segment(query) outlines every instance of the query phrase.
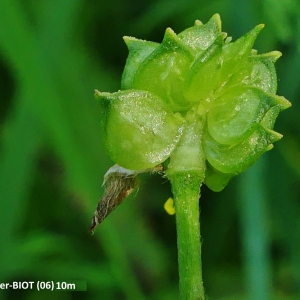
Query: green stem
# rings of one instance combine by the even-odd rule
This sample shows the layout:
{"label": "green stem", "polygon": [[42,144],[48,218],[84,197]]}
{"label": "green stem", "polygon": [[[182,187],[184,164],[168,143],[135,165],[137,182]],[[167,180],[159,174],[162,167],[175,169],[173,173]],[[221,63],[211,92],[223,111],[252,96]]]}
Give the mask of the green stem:
{"label": "green stem", "polygon": [[170,157],[170,162],[167,167],[166,174],[171,182],[175,202],[177,234],[178,253],[180,288],[180,300],[202,300],[205,298],[202,277],[200,231],[199,210],[200,187],[204,179],[206,170],[205,157],[202,147],[202,139],[205,120],[193,112],[185,116],[187,122],[180,140],[179,144]]}
{"label": "green stem", "polygon": [[202,275],[201,250],[200,233],[199,208],[200,188],[203,178],[199,172],[186,172],[174,174],[170,179],[175,202],[176,214],[177,237],[179,270],[180,288],[180,299],[185,300],[193,300],[197,299],[201,300],[205,299]]}

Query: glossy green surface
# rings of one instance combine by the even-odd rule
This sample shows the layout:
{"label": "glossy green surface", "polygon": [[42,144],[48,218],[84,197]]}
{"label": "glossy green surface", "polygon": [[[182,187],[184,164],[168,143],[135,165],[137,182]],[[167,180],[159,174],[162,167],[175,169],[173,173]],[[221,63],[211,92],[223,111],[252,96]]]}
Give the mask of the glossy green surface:
{"label": "glossy green surface", "polygon": [[[202,167],[197,156],[205,157],[210,166],[219,172],[226,174],[227,179],[242,172],[254,163],[263,153],[271,148],[273,142],[279,139],[280,135],[272,131],[278,112],[289,107],[290,103],[283,97],[276,96],[277,79],[274,64],[281,54],[277,51],[259,55],[252,47],[259,33],[264,26],[259,25],[232,43],[226,38],[227,34],[221,31],[221,22],[219,14],[215,14],[206,24],[196,21],[194,26],[183,31],[177,35],[169,27],[166,31],[162,43],[158,44],[127,37],[125,39],[129,52],[122,79],[122,91],[114,94],[102,93],[112,105],[102,106],[106,115],[106,140],[111,159],[124,167],[135,170],[147,169],[164,162],[170,157],[169,168],[188,171],[187,164],[191,170]],[[214,176],[204,181],[211,189],[218,190],[226,185],[222,177]],[[186,143],[183,132],[193,132],[195,125],[202,128],[194,139],[193,145]],[[207,171],[207,177],[211,176],[211,172]]]}

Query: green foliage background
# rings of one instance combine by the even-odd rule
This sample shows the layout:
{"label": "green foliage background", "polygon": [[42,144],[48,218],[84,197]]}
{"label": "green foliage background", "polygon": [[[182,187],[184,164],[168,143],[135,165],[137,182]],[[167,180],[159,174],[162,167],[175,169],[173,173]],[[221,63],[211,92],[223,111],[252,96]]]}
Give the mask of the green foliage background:
{"label": "green foliage background", "polygon": [[93,89],[112,92],[120,89],[120,79],[127,55],[127,50],[122,40],[124,35],[160,42],[167,26],[178,32],[193,25],[195,18],[206,22],[215,13],[220,13],[225,31],[235,39],[260,23],[267,24],[255,44],[260,53],[279,49],[284,55],[276,64],[279,82],[278,94],[283,95],[292,102],[293,107],[281,114],[274,129],[285,137],[251,169],[231,181],[222,193],[213,193],[203,186],[201,201],[201,227],[203,242],[203,262],[204,282],[209,299],[300,299],[300,150],[299,131],[300,5],[298,0],[250,0],[246,1],[204,0],[111,1],[53,0],[0,0],[0,200],[0,282],[51,280],[71,282],[81,280],[87,283],[87,292],[56,292],[29,290],[0,290],[0,299],[158,299],[169,300],[178,299],[178,286],[175,218],[166,214],[162,206],[171,194],[169,182],[157,175],[143,175],[138,193],[128,198],[99,228],[94,236],[90,236],[87,230],[97,202],[103,191],[101,185],[104,173],[112,164],[103,147],[100,131],[101,117],[98,104],[93,97]]}

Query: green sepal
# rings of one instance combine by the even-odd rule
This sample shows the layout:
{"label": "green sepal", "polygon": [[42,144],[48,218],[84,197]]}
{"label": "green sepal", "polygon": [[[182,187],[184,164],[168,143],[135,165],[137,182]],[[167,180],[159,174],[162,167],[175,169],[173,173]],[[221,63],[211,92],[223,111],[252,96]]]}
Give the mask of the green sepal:
{"label": "green sepal", "polygon": [[269,53],[257,55],[250,57],[249,59],[251,66],[251,72],[249,77],[242,81],[242,83],[248,85],[253,86],[259,88],[268,93],[276,94],[277,88],[277,77],[274,63],[276,62],[278,58],[282,55],[279,51],[274,51]]}
{"label": "green sepal", "polygon": [[206,186],[210,189],[215,192],[219,192],[222,191],[229,182],[234,175],[235,174],[227,173],[223,173],[218,171],[214,168],[208,163],[207,162],[207,167],[206,169],[204,182]]}
{"label": "green sepal", "polygon": [[182,43],[189,47],[190,51],[195,55],[200,53],[208,48],[215,40],[221,32],[221,20],[219,14],[215,14],[207,23],[203,25],[200,21],[196,21],[194,26],[187,29],[178,34],[178,38],[182,41]]}
{"label": "green sepal", "polygon": [[187,99],[192,103],[199,103],[200,106],[204,107],[200,109],[205,113],[208,108],[209,103],[204,102],[206,99],[212,97],[212,95],[219,82],[221,72],[220,68],[221,64],[220,60],[223,42],[223,38],[222,35],[219,35],[212,45],[205,50],[194,62],[191,67],[187,75],[184,88],[184,94]]}
{"label": "green sepal", "polygon": [[221,76],[221,83],[227,81],[229,77],[240,69],[244,67],[247,60],[252,51],[252,47],[259,33],[264,26],[263,24],[260,24],[234,42],[224,44],[222,51],[222,56],[221,58],[222,62],[221,71],[222,69]]}
{"label": "green sepal", "polygon": [[129,52],[128,58],[127,58],[125,67],[123,72],[121,84],[121,89],[125,90],[133,88],[133,82],[134,76],[141,64],[159,45],[158,43],[142,40],[131,37],[126,36],[123,38],[128,48]]}
{"label": "green sepal", "polygon": [[230,77],[229,81],[226,84],[225,88],[229,88],[238,85],[246,85],[255,87],[259,88],[268,93],[275,94],[277,89],[277,79],[275,67],[274,63],[282,54],[278,51],[271,51],[273,52],[263,54],[250,56],[247,62],[244,67]]}
{"label": "green sepal", "polygon": [[207,115],[207,129],[214,140],[221,144],[232,145],[239,143],[248,137],[253,132],[264,117],[270,108],[276,105],[281,106],[285,105],[283,98],[275,95],[268,94],[257,88],[249,87],[242,87],[230,88],[229,90],[216,99]]}
{"label": "green sepal", "polygon": [[255,130],[247,139],[242,142],[238,144],[233,146],[220,144],[211,137],[207,131],[204,135],[204,139],[203,148],[207,159],[210,164],[217,170],[223,173],[228,173],[237,174],[242,172],[252,165],[264,152],[268,150],[268,146],[274,142],[278,141],[282,136],[278,133],[260,126]]}
{"label": "green sepal", "polygon": [[174,114],[165,107],[163,100],[156,95],[149,92],[136,90],[127,90],[114,93],[104,93],[96,92],[96,98],[103,102],[102,107],[104,108],[106,116],[106,122],[105,126],[106,132],[106,145],[111,158],[117,164],[125,168],[133,170],[142,170],[151,168],[165,161],[170,155],[178,143],[181,136],[185,121],[179,114]]}
{"label": "green sepal", "polygon": [[133,87],[140,90],[146,90],[154,93],[164,100],[171,110],[178,111],[187,110],[192,105],[183,97],[182,88],[183,84],[190,65],[193,60],[193,57],[189,50],[169,27],[166,31],[163,41],[143,62],[137,71],[134,78]]}

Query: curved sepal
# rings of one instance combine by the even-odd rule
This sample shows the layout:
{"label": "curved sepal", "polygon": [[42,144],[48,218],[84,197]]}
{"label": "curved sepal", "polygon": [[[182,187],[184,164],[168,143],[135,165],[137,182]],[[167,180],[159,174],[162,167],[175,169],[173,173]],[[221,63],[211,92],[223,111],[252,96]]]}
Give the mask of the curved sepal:
{"label": "curved sepal", "polygon": [[128,58],[127,58],[125,67],[123,72],[121,84],[121,88],[124,90],[133,88],[133,80],[136,72],[140,66],[143,61],[160,45],[158,43],[142,40],[131,37],[126,36],[123,38],[128,48],[129,52]]}
{"label": "curved sepal", "polygon": [[258,126],[257,130],[254,131],[247,139],[240,143],[232,146],[228,145],[224,145],[217,143],[206,131],[204,138],[204,150],[207,159],[210,164],[217,170],[223,173],[228,173],[237,174],[242,172],[252,165],[262,154],[268,150],[269,145],[278,140],[282,137],[279,133],[266,129],[262,126]]}
{"label": "curved sepal", "polygon": [[165,106],[161,98],[149,92],[134,90],[127,90],[114,93],[104,93],[96,92],[96,98],[105,103],[104,107],[106,116],[106,144],[111,158],[119,165],[125,168],[133,170],[141,170],[151,168],[165,161],[170,155],[179,141],[184,126],[184,122],[183,118],[176,114],[171,113]]}
{"label": "curved sepal", "polygon": [[221,32],[221,20],[219,14],[216,14],[205,24],[200,23],[202,22],[196,21],[194,26],[187,29],[178,34],[178,38],[180,38],[183,44],[189,47],[191,52],[195,55],[197,55],[208,48],[215,40]]}
{"label": "curved sepal", "polygon": [[274,63],[282,54],[278,51],[273,51],[273,52],[257,55],[256,54],[249,57],[247,62],[245,62],[245,66],[237,72],[230,77],[224,88],[230,88],[239,85],[246,85],[259,88],[268,93],[275,94],[277,89],[277,79],[275,67]]}
{"label": "curved sepal", "polygon": [[[237,88],[232,88],[215,100],[207,115],[207,127],[210,134],[214,140],[221,144],[233,145],[239,143],[245,139],[255,130],[270,108],[276,105],[280,107],[286,105],[283,97],[268,94],[257,88],[249,87],[235,87]],[[272,117],[276,118],[274,114],[270,114],[268,118]]]}
{"label": "curved sepal", "polygon": [[212,97],[215,89],[219,83],[221,72],[220,68],[221,60],[220,61],[223,42],[223,38],[220,34],[212,45],[205,50],[193,63],[188,73],[185,81],[184,92],[185,97],[192,103],[198,103],[203,106],[203,113],[207,112],[206,111],[206,106],[209,104],[204,102],[206,99]]}
{"label": "curved sepal", "polygon": [[228,173],[223,173],[218,171],[214,168],[208,163],[207,164],[207,169],[206,169],[204,182],[206,186],[210,189],[215,192],[219,192],[222,191],[229,182],[232,177],[234,177],[234,174]]}
{"label": "curved sepal", "polygon": [[268,93],[276,94],[277,88],[277,77],[274,63],[276,62],[278,58],[282,55],[279,51],[273,51],[273,52],[252,56],[249,59],[251,69],[249,77],[244,79],[242,83],[247,85],[252,86],[259,88]]}
{"label": "curved sepal", "polygon": [[190,65],[193,59],[192,55],[188,49],[169,27],[166,31],[163,41],[145,60],[138,69],[134,78],[133,86],[135,89],[146,90],[154,93],[163,99],[173,111],[179,111],[188,109],[190,105],[183,96],[182,89],[183,84]]}
{"label": "curved sepal", "polygon": [[224,44],[222,51],[222,58],[221,56],[222,63],[221,67],[222,73],[221,78],[221,82],[227,81],[230,76],[243,67],[245,62],[248,58],[251,53],[253,45],[259,33],[264,26],[263,24],[257,26],[234,42]]}

